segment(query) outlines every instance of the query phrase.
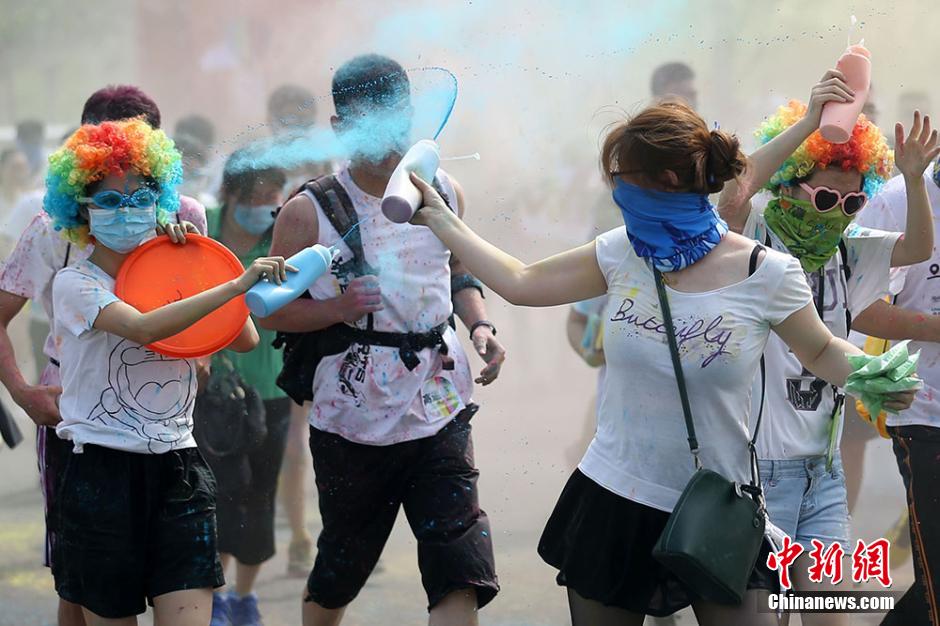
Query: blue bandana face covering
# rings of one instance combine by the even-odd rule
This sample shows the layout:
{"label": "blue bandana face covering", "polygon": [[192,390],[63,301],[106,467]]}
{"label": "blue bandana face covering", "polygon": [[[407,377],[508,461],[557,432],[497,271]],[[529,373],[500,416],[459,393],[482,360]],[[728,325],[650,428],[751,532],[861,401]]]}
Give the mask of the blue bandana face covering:
{"label": "blue bandana face covering", "polygon": [[655,191],[642,188],[618,179],[612,197],[621,210],[629,239],[637,255],[645,259],[662,272],[678,271],[698,261],[714,248],[728,231],[728,226],[719,216],[705,194]]}

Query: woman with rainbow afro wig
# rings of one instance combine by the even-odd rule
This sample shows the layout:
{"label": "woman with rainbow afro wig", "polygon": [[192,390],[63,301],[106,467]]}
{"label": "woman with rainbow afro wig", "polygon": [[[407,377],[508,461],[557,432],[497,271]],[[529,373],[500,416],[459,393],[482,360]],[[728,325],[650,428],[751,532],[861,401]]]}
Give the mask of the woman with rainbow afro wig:
{"label": "woman with rainbow afro wig", "polygon": [[[766,120],[755,132],[760,145],[739,184],[726,187],[718,207],[732,229],[799,260],[810,284],[817,312],[834,337],[847,338],[852,319],[888,293],[890,267],[920,263],[931,255],[933,244],[932,217],[922,174],[937,152],[937,132],[915,111],[912,130],[906,138],[901,123],[895,127],[896,153],[892,153],[882,132],[863,115],[859,116],[847,143],[829,143],[818,131],[823,104],[830,101],[847,102],[855,98],[840,72],[831,69],[813,89],[808,106],[794,99]],[[796,590],[834,590],[834,585],[813,583],[808,579],[809,554],[819,541],[827,548],[836,542],[851,554],[846,482],[840,450],[844,396],[838,388],[808,371],[777,336],[771,336],[764,351],[765,375],[755,382],[751,397],[764,399],[764,421],[757,442],[760,475],[770,521],[804,549],[792,570]],[[895,160],[908,185],[908,212],[906,233],[868,230],[852,224],[859,212],[890,176]],[[848,625],[847,615],[802,614],[805,625]],[[759,204],[751,198],[763,190]]]}
{"label": "woman with rainbow afro wig", "polygon": [[124,121],[104,122],[99,125],[87,124],[82,126],[69,137],[63,146],[49,157],[44,210],[50,215],[57,230],[62,230],[68,239],[82,246],[89,242],[89,227],[87,211],[83,211],[83,199],[107,177],[133,174],[142,178],[153,195],[156,223],[165,224],[179,209],[179,197],[177,188],[182,181],[182,163],[180,154],[162,130],[152,128],[140,118]]}
{"label": "woman with rainbow afro wig", "polygon": [[[143,313],[119,299],[114,281],[126,257],[156,232],[166,232],[176,244],[186,245],[187,224],[165,223],[179,206],[177,187],[181,179],[180,155],[163,133],[136,119],[81,126],[51,158],[44,207],[58,229],[77,244],[95,243],[90,256],[58,271],[52,284],[53,333],[62,387],[56,436],[71,443],[71,453],[57,489],[70,496],[55,502],[56,535],[52,567],[57,592],[63,600],[81,606],[88,624],[132,625],[151,601],[157,623],[185,626],[205,626],[211,620],[212,590],[225,583],[216,546],[215,485],[211,471],[195,447],[192,416],[197,384],[195,359],[172,358],[155,352],[147,346],[180,333],[231,300],[242,295],[262,277],[281,283],[288,269],[282,257],[264,257],[254,260],[241,276],[203,292]],[[260,338],[250,318],[228,349],[244,353],[254,349]],[[167,266],[166,281],[190,269]]]}

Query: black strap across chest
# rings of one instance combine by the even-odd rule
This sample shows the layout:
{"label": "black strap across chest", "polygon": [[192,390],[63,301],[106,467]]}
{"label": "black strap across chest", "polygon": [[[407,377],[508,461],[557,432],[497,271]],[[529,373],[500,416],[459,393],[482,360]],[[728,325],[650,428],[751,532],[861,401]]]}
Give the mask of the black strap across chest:
{"label": "black strap across chest", "polygon": [[[661,272],[654,267],[653,269],[655,282],[668,342],[673,368],[677,383],[687,431],[689,448],[694,458],[697,469],[701,467],[699,456],[699,444],[695,430],[692,413],[677,343],[675,328],[664,283]],[[742,485],[742,490],[746,490],[758,496],[761,492],[757,465],[756,442],[762,418],[766,388],[764,359],[762,355],[760,362],[761,378],[761,397],[758,414],[753,434],[748,443],[751,468],[751,485]],[[749,277],[756,271],[760,254],[764,247],[758,243],[751,252],[749,262]]]}

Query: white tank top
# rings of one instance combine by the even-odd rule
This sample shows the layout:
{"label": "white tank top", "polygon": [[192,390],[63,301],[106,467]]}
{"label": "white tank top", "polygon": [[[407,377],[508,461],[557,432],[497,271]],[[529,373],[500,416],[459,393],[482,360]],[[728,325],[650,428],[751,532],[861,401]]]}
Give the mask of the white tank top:
{"label": "white tank top", "polygon": [[[313,383],[314,400],[309,418],[311,425],[354,442],[373,445],[386,445],[432,436],[453,419],[470,401],[473,384],[467,357],[452,329],[448,325],[444,337],[455,369],[444,370],[441,355],[435,348],[418,351],[419,365],[411,371],[401,362],[397,348],[354,344],[343,353],[325,357],[318,366]],[[374,331],[425,333],[447,322],[452,312],[450,284],[450,252],[427,227],[392,223],[381,212],[381,199],[367,194],[355,185],[346,167],[336,174],[340,183],[345,188],[362,223],[360,229],[366,263],[377,271],[384,309],[374,315]],[[338,276],[338,267],[353,258],[351,249],[344,243],[318,203],[308,194],[316,207],[319,225],[319,243],[328,246],[337,244],[340,251],[332,266],[332,271],[319,279],[309,290],[314,300],[338,297],[348,284],[349,276]],[[456,191],[444,172],[439,170],[438,177],[451,203],[456,203]],[[364,317],[356,326],[366,328]]]}

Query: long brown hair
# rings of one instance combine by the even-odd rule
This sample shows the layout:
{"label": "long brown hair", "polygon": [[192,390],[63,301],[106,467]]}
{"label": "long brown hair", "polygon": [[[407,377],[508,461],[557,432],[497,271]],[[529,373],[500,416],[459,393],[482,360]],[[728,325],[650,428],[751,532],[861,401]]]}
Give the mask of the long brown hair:
{"label": "long brown hair", "polygon": [[[664,101],[645,109],[631,119],[615,125],[606,136],[601,152],[601,169],[611,186],[620,174],[634,174],[653,186],[666,186],[675,191],[687,191],[699,193],[715,193],[722,190],[724,183],[739,176],[746,168],[746,160],[736,136],[717,129],[710,131],[702,118],[685,103],[678,101]],[[678,185],[667,184],[666,170],[673,171],[678,179]]]}

